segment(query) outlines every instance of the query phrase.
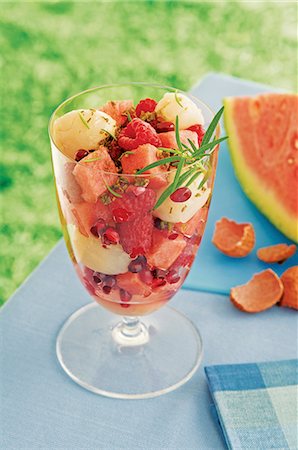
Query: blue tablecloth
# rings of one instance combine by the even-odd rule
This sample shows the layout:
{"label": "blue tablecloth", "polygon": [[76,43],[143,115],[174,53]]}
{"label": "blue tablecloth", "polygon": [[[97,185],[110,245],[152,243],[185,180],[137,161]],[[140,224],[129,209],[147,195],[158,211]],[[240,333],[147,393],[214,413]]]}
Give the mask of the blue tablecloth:
{"label": "blue tablecloth", "polygon": [[[49,256],[30,277],[2,309],[0,314],[1,346],[1,391],[0,420],[1,436],[0,447],[6,450],[30,450],[39,449],[48,450],[139,449],[143,450],[158,449],[222,449],[224,445],[213,419],[210,407],[211,400],[203,370],[204,365],[296,358],[297,354],[297,316],[294,311],[276,307],[258,315],[247,315],[235,309],[226,296],[181,290],[170,304],[190,317],[200,330],[204,341],[205,353],[202,366],[191,380],[181,388],[167,395],[150,400],[128,401],[114,400],[98,396],[81,388],[68,378],[57,363],[55,352],[56,336],[63,323],[72,312],[91,300],[80,283],[72,267],[63,243],[59,243]],[[217,262],[214,255],[208,259],[203,246],[200,260],[206,264],[207,270],[215,276],[213,266],[224,269],[223,261]],[[204,79],[203,84],[207,90],[208,80],[212,80],[213,91],[209,94],[213,97],[215,88],[230,79],[212,75]],[[193,275],[187,283],[193,288],[208,288],[202,282],[201,271],[201,285],[193,285]],[[236,283],[242,281],[245,264],[237,273]],[[216,284],[223,283],[223,276],[216,279]],[[275,233],[268,224],[268,235]],[[224,276],[231,276],[228,270]],[[208,245],[208,235],[204,245]]]}
{"label": "blue tablecloth", "polygon": [[148,450],[225,449],[210,409],[211,399],[203,369],[204,365],[296,358],[297,352],[297,315],[295,311],[276,307],[257,315],[248,315],[237,310],[230,304],[229,297],[182,290],[171,303],[193,320],[200,330],[204,341],[204,351],[203,364],[191,381],[176,391],[154,399],[133,401],[114,400],[98,396],[78,386],[66,376],[57,362],[55,352],[55,340],[60,327],[70,314],[89,300],[72,267],[64,246],[59,245],[3,308],[0,315],[0,326],[2,338],[1,359],[1,409],[2,448],[6,450],[52,450],[135,449]]}

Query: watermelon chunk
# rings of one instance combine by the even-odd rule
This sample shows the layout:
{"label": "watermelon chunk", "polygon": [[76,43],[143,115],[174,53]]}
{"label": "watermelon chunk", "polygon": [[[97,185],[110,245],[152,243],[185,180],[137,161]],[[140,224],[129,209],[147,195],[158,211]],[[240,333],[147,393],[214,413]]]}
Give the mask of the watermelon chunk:
{"label": "watermelon chunk", "polygon": [[[100,149],[94,152],[90,153],[77,164],[73,172],[77,182],[80,186],[82,190],[82,196],[84,200],[91,203],[95,203],[101,194],[106,191],[106,185],[112,186],[117,180],[117,169],[106,148],[101,145]],[[91,163],[85,161],[94,159]],[[108,172],[110,173],[103,173],[103,171]]]}
{"label": "watermelon chunk", "polygon": [[88,236],[92,234],[90,231],[91,227],[100,219],[102,219],[108,224],[113,225],[113,220],[112,215],[108,207],[104,205],[100,199],[95,203],[90,203],[84,202],[73,205],[72,212],[76,219],[76,224],[83,235]]}
{"label": "watermelon chunk", "polygon": [[[140,169],[148,165],[158,161],[157,152],[157,148],[150,144],[143,144],[135,150],[125,154],[122,156],[121,160],[123,172],[127,174],[131,174],[136,172]],[[150,177],[149,187],[151,188],[158,189],[165,186],[167,182],[165,171],[161,166],[149,170],[144,173],[157,174]]]}
{"label": "watermelon chunk", "polygon": [[152,239],[152,245],[150,249],[146,255],[148,264],[152,267],[157,267],[161,269],[166,270],[171,266],[186,246],[186,242],[182,236],[178,236],[175,240],[168,239],[168,233],[162,230],[154,229]]}
{"label": "watermelon chunk", "polygon": [[150,295],[151,291],[151,288],[143,282],[140,278],[138,273],[132,273],[128,272],[123,274],[117,275],[117,281],[118,287],[123,289],[130,293],[132,295],[142,295],[146,296]]}
{"label": "watermelon chunk", "polygon": [[127,121],[127,117],[126,113],[132,109],[133,105],[133,101],[131,100],[125,100],[121,101],[110,101],[108,102],[100,108],[101,110],[113,118],[116,122],[116,126],[122,126]]}
{"label": "watermelon chunk", "polygon": [[293,94],[272,94],[261,95],[254,97],[233,97],[224,99],[225,112],[224,117],[226,130],[229,137],[229,149],[236,174],[245,193],[256,206],[276,227],[288,237],[296,242],[298,241],[298,229],[297,225],[298,207],[298,193],[297,189],[298,175],[298,96]]}
{"label": "watermelon chunk", "polygon": [[[178,149],[175,133],[174,131],[169,131],[171,132],[159,133],[159,136],[162,143],[162,147],[169,148]],[[187,145],[189,148],[190,144],[188,140],[189,138],[197,148],[198,146],[198,136],[196,132],[188,130],[180,130],[179,133],[181,143]]]}
{"label": "watermelon chunk", "polygon": [[195,215],[189,220],[185,223],[179,222],[174,225],[174,229],[179,232],[188,237],[190,237],[196,232],[194,231],[199,231],[201,232],[202,227],[204,227],[207,219],[208,209],[208,207],[204,206],[203,208],[199,209]]}

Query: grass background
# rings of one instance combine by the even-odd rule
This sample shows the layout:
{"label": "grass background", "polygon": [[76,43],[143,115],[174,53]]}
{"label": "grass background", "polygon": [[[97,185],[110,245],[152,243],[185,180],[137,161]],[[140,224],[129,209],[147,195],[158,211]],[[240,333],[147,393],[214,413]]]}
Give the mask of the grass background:
{"label": "grass background", "polygon": [[54,245],[61,235],[54,195],[47,128],[49,116],[58,103],[70,95],[87,88],[109,82],[130,81],[151,81],[187,89],[209,71],[219,71],[292,90],[296,90],[296,2],[208,2],[145,1],[93,2],[1,2],[1,148],[0,171],[1,219],[0,276],[0,305],[10,295]]}

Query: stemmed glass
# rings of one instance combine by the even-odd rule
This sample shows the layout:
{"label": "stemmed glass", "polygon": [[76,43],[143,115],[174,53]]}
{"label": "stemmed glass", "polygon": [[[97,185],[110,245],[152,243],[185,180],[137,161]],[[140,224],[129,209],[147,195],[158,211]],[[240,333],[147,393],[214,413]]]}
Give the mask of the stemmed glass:
{"label": "stemmed glass", "polygon": [[[97,171],[70,156],[55,140],[54,128],[56,119],[73,110],[87,108],[99,108],[108,101],[133,99],[135,106],[140,99],[148,97],[159,99],[173,88],[143,83],[131,83],[103,86],[80,93],[63,102],[54,112],[50,121],[49,129],[58,206],[65,242],[76,272],[84,286],[95,302],[88,303],[72,314],[63,326],[58,336],[56,348],[58,359],[65,372],[76,382],[90,391],[114,398],[149,398],[174,390],[189,380],[199,366],[202,356],[202,340],[198,331],[191,321],[178,311],[166,305],[180,288],[190,269],[203,235],[209,208],[216,168],[218,147],[212,154],[209,175],[202,195],[196,197],[196,214],[187,221],[167,223],[146,205],[150,205],[150,195],[160,195],[162,183],[167,183],[168,172],[149,174],[117,174],[104,170]],[[124,247],[129,247],[131,239],[148,221],[154,223],[151,248],[146,256],[134,255]],[[89,184],[101,179],[107,187],[113,183],[113,189],[125,193],[114,198],[109,189],[98,199],[82,195],[82,187],[86,195]],[[214,116],[210,108],[196,98],[184,93],[202,110],[206,128]],[[134,222],[123,223],[123,215],[127,214],[127,201],[134,209]],[[214,134],[219,137],[219,126]],[[77,173],[81,182],[77,182]]]}

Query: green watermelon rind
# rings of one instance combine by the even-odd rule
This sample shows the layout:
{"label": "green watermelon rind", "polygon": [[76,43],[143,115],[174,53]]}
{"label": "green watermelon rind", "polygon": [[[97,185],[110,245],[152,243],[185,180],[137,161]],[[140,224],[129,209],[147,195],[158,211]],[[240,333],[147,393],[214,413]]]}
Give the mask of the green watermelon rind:
{"label": "green watermelon rind", "polygon": [[274,193],[265,186],[261,178],[249,168],[244,159],[240,150],[241,145],[238,139],[236,125],[233,119],[233,107],[234,101],[233,97],[224,98],[224,121],[225,129],[229,137],[228,142],[228,147],[236,176],[243,190],[247,196],[263,214],[267,217],[269,221],[287,237],[298,244],[298,235],[297,218],[289,213]]}

